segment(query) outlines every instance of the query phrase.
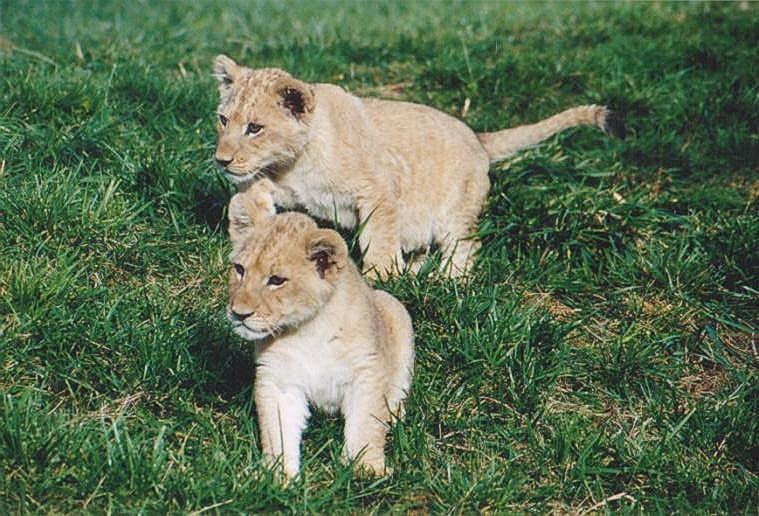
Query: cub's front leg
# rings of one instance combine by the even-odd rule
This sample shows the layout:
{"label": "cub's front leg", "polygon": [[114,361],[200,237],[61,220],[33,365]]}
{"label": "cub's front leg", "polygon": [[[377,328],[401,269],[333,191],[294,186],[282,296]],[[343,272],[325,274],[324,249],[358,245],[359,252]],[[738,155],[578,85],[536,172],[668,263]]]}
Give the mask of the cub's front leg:
{"label": "cub's front leg", "polygon": [[372,273],[383,279],[404,268],[404,263],[400,244],[399,225],[397,209],[394,203],[386,199],[382,199],[374,201],[360,201],[358,206],[359,216],[359,222],[365,225],[359,236],[359,244],[364,255],[363,264],[363,274]]}
{"label": "cub's front leg", "polygon": [[345,420],[343,457],[352,460],[357,459],[358,466],[369,474],[379,476],[391,473],[385,466],[384,448],[390,415],[387,406],[387,401],[383,390],[381,381],[378,377],[375,382],[366,382],[362,384],[353,386],[344,398],[342,409]]}
{"label": "cub's front leg", "polygon": [[278,468],[284,475],[285,480],[289,481],[298,474],[300,462],[300,446],[302,433],[305,428],[309,414],[307,402],[304,394],[295,390],[283,390],[272,382],[257,379],[255,387],[255,397],[263,459],[266,466]]}

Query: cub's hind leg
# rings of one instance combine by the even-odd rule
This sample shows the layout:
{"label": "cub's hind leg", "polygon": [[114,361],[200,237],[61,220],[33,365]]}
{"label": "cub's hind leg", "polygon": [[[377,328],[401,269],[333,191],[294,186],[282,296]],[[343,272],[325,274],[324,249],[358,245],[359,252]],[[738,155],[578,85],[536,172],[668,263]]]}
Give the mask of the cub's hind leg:
{"label": "cub's hind leg", "polygon": [[443,215],[444,219],[439,221],[434,235],[435,243],[440,246],[445,274],[450,277],[459,277],[468,273],[474,262],[475,256],[481,245],[476,236],[478,219],[486,200],[490,185],[488,174],[488,162],[484,161],[475,166],[473,170],[464,172],[466,179],[461,195],[450,211]]}
{"label": "cub's hind leg", "polygon": [[405,267],[399,238],[398,215],[396,207],[392,202],[380,197],[378,201],[370,202],[360,202],[359,207],[359,217],[361,222],[365,223],[364,229],[359,236],[359,244],[364,255],[363,274],[372,273],[380,279],[384,279]]}

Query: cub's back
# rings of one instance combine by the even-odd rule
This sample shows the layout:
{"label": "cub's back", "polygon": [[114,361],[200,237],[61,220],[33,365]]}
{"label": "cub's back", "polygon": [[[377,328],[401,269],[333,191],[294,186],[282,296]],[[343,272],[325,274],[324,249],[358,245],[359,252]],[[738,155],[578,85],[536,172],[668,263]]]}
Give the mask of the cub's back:
{"label": "cub's back", "polygon": [[462,122],[442,112],[421,104],[375,99],[362,99],[386,150],[399,165],[398,176],[400,186],[399,211],[401,218],[418,221],[411,232],[406,231],[401,236],[402,246],[406,249],[413,249],[425,244],[439,233],[449,233],[449,229],[441,227],[441,222],[452,216],[460,215],[461,206],[480,202],[489,188],[489,157],[473,131]]}
{"label": "cub's back", "polygon": [[385,138],[386,145],[405,157],[413,168],[430,168],[436,171],[446,168],[446,164],[455,163],[463,159],[469,162],[475,161],[487,167],[489,163],[488,156],[475,134],[465,123],[439,110],[416,103],[369,98],[361,98],[372,121]]}

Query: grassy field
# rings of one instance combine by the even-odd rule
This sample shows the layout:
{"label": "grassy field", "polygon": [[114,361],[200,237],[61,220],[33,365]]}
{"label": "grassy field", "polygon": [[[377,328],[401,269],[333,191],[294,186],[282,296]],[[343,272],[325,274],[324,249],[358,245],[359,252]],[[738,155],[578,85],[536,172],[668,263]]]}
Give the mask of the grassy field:
{"label": "grassy field", "polygon": [[[342,3],[81,2],[0,1],[0,513],[258,511],[605,512],[756,513],[759,500],[759,85],[757,74],[759,5],[724,4]],[[261,467],[251,390],[253,371],[250,347],[229,332],[224,316],[226,259],[225,206],[232,190],[212,164],[216,91],[209,71],[212,57],[221,51],[250,66],[280,66],[309,81],[334,82],[361,94],[391,96],[428,104],[455,115],[470,98],[466,121],[479,132],[534,121],[579,103],[608,103],[627,117],[629,139],[615,142],[590,129],[574,129],[493,168],[490,201],[479,226],[484,245],[473,279],[459,284],[430,275],[381,285],[405,303],[415,321],[418,361],[405,421],[394,428],[387,449],[394,476],[376,480],[356,479],[340,462],[341,420],[317,412],[305,436],[303,477],[283,489]]]}

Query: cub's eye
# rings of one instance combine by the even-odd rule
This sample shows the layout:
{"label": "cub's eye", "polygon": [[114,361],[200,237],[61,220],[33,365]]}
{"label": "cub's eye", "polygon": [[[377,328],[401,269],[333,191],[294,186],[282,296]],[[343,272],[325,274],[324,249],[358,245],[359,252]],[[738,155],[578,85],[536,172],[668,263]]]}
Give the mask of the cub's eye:
{"label": "cub's eye", "polygon": [[281,285],[287,281],[287,278],[283,278],[275,275],[271,276],[270,276],[267,282],[267,285],[272,286],[277,286]]}
{"label": "cub's eye", "polygon": [[238,263],[234,263],[236,264],[233,264],[235,271],[239,278],[240,279],[242,279],[244,275],[245,271],[244,267],[240,264]]}
{"label": "cub's eye", "polygon": [[260,132],[263,128],[263,126],[254,123],[250,123],[246,126],[245,133],[247,135],[254,135]]}
{"label": "cub's eye", "polygon": [[228,119],[223,115],[222,114],[218,114],[218,120],[222,127],[226,127],[228,123]]}

